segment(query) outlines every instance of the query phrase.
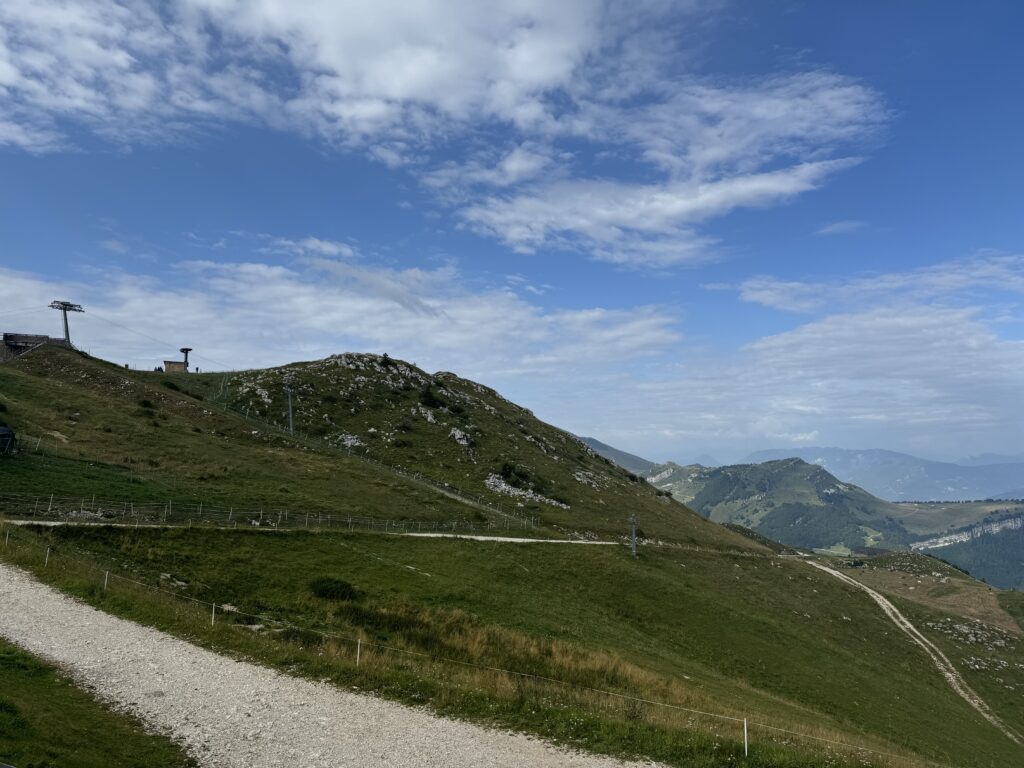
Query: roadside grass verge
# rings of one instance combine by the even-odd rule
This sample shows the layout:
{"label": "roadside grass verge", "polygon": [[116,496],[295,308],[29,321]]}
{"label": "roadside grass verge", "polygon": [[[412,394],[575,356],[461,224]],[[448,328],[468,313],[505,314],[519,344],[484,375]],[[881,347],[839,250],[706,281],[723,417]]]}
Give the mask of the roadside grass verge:
{"label": "roadside grass verge", "polygon": [[[681,766],[924,765],[925,760],[861,754],[762,729],[761,724],[890,753],[911,750],[960,765],[998,765],[1008,754],[988,731],[964,717],[964,708],[923,661],[899,641],[877,651],[883,656],[897,655],[894,674],[879,672],[877,656],[855,661],[862,649],[844,653],[836,641],[851,639],[840,615],[849,612],[858,633],[883,636],[889,627],[869,605],[830,578],[819,579],[801,564],[673,550],[645,550],[638,564],[621,548],[575,546],[570,554],[550,545],[507,545],[373,535],[283,533],[269,537],[254,532],[67,528],[33,532],[16,530],[2,557],[100,608],[287,671],[411,703],[424,704],[441,713],[528,732],[584,749],[625,756],[642,756]],[[637,699],[671,703],[703,712],[751,719],[751,757],[742,758],[742,723],[649,704]],[[354,588],[348,600],[317,597],[310,584],[330,577]],[[837,616],[789,619],[815,590]],[[156,592],[117,579],[104,593],[101,572],[108,570],[178,594]],[[906,700],[928,700],[927,718],[907,709]],[[945,736],[938,732],[936,720],[959,723]],[[215,625],[210,625],[210,600],[220,605]],[[49,566],[42,568],[42,550],[53,547]],[[362,640],[360,663],[355,665],[355,638]],[[79,566],[71,557],[86,558],[95,570]],[[282,621],[245,616],[225,607]]]}
{"label": "roadside grass verge", "polygon": [[21,767],[40,766],[74,766],[78,768],[107,768],[112,765],[127,768],[182,768],[195,765],[175,745],[163,736],[146,732],[140,723],[129,716],[111,711],[75,686],[56,669],[0,638],[0,761]]}

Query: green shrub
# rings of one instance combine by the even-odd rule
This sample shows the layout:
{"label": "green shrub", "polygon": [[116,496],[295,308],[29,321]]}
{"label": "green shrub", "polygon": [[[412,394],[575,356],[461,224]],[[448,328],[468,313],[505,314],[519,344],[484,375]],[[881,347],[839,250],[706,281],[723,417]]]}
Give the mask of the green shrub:
{"label": "green shrub", "polygon": [[356,601],[363,598],[364,594],[350,583],[334,577],[321,577],[311,581],[308,586],[311,593],[315,596],[323,599],[337,601]]}
{"label": "green shrub", "polygon": [[447,404],[434,393],[430,384],[428,382],[422,389],[419,396],[419,402],[426,407],[431,408],[437,408],[445,406]]}

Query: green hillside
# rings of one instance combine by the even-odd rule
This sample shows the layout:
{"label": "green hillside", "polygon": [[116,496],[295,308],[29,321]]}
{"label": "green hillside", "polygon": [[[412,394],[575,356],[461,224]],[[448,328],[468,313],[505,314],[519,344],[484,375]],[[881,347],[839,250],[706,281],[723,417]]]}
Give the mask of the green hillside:
{"label": "green hillside", "polygon": [[[731,484],[737,522],[757,528],[753,537],[703,517],[487,388],[449,374],[429,374],[400,361],[365,355],[345,355],[263,371],[176,376],[127,370],[55,347],[0,365],[0,405],[22,441],[18,455],[0,459],[0,511],[20,518],[52,514],[106,522],[148,502],[180,527],[16,528],[1,557],[104,609],[282,669],[479,721],[524,730],[594,751],[647,757],[680,766],[917,766],[924,757],[949,765],[989,768],[1016,764],[1022,751],[972,710],[868,596],[760,538],[772,524],[784,531],[831,530],[744,507],[742,501],[781,487],[808,520],[821,513],[822,499],[855,490],[791,464],[776,487],[771,476],[738,478],[702,468],[694,503],[702,506]],[[534,537],[622,540],[630,514],[641,521],[640,557],[634,561],[626,547],[429,539],[390,535],[412,524],[464,519],[483,527],[532,518]],[[301,527],[302,514],[357,515],[393,521],[386,534],[322,528],[269,533],[226,526],[227,509],[254,524]],[[857,500],[831,543],[889,534],[878,511]],[[985,676],[993,707],[1017,729],[1024,726],[1012,697]],[[1016,639],[999,657],[1006,684],[1024,687]],[[689,710],[750,719],[755,734],[751,756],[745,760],[736,721],[721,721]],[[964,621],[955,604],[927,603],[928,621]],[[895,759],[854,753],[808,736],[898,755]],[[287,386],[292,392],[296,435],[287,434]],[[371,643],[357,668],[350,639]],[[104,592],[96,574],[115,573],[113,588]],[[166,592],[146,591],[115,576],[162,587]],[[204,602],[205,606],[176,600],[167,590]],[[223,608],[210,626],[210,601]],[[990,614],[1012,620],[997,604]]]}
{"label": "green hillside", "polygon": [[[65,506],[90,508],[94,497],[101,503],[155,502],[223,508],[316,511],[414,521],[471,518],[483,523],[531,518],[554,535],[626,535],[628,516],[637,515],[644,535],[750,549],[750,541],[706,522],[636,476],[603,459],[570,434],[547,425],[486,387],[446,374],[429,375],[407,363],[369,355],[347,355],[268,370],[230,374],[172,375],[127,370],[66,349],[46,347],[0,367],[0,402],[5,420],[19,432],[23,451],[5,462],[0,504],[24,494],[19,506],[47,504],[51,493]],[[285,386],[294,388],[295,437],[288,435]],[[480,500],[481,504],[460,503],[459,496]]]}
{"label": "green hillside", "polygon": [[[524,730],[596,751],[655,758],[676,766],[813,766],[914,765],[919,763],[829,749],[814,741],[765,729],[764,725],[890,753],[917,754],[950,766],[1010,766],[1022,752],[957,697],[924,655],[860,592],[794,559],[709,552],[672,546],[645,547],[635,562],[624,547],[517,545],[362,534],[293,532],[270,536],[254,532],[95,528],[16,531],[15,546],[2,555],[32,569],[41,577],[105,609],[302,674],[430,707],[449,714]],[[225,612],[211,628],[208,609],[118,582],[104,593],[99,584],[105,568],[197,599],[229,604],[258,618]],[[997,694],[1024,682],[1015,665],[1024,661],[1019,635],[1006,637],[996,656],[1010,666],[978,674],[975,683]],[[586,690],[598,689],[756,722],[751,758],[744,762],[736,724],[617,699]],[[1012,696],[1001,695],[991,705],[1019,728],[1023,715]],[[930,609],[927,621],[956,624],[964,619]],[[364,639],[362,666],[356,667],[350,636]],[[541,677],[522,682],[489,668],[510,669]],[[321,583],[348,585],[342,598],[321,590]],[[90,560],[98,570],[82,570],[71,557]],[[283,620],[296,627],[278,631],[271,619]],[[50,564],[42,568],[44,546],[52,546]]]}
{"label": "green hillside", "polygon": [[645,534],[675,538],[721,536],[720,529],[711,534],[689,511],[649,486],[640,476],[627,471],[600,456],[573,435],[542,422],[529,411],[507,400],[490,388],[449,373],[429,374],[403,361],[374,355],[344,354],[322,360],[234,374],[223,387],[232,409],[284,426],[288,420],[286,387],[292,389],[294,429],[330,444],[421,474],[456,490],[534,516],[559,529],[624,534],[626,517],[636,513]]}
{"label": "green hillside", "polygon": [[718,467],[663,465],[654,468],[648,476],[650,482],[714,522],[739,524],[777,541],[793,546],[847,551],[863,547],[897,547],[906,545],[911,538],[899,520],[901,510],[897,505],[880,500],[856,486],[840,482],[821,467],[795,458],[755,464]]}

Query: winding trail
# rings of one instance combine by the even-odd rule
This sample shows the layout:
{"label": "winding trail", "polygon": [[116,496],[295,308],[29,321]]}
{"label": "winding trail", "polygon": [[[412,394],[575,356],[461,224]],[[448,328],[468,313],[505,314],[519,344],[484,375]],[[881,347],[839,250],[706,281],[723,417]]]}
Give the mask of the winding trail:
{"label": "winding trail", "polygon": [[926,652],[952,689],[987,720],[1011,740],[1019,745],[1024,745],[1024,739],[1000,719],[980,696],[972,690],[946,655],[922,633],[883,595],[849,576],[815,561],[808,560],[810,565],[829,574],[842,581],[867,593],[881,608],[894,624]]}
{"label": "winding trail", "polygon": [[654,763],[626,763],[612,758],[576,753],[523,735],[493,730],[464,722],[444,719],[427,711],[285,675],[255,664],[227,658],[156,630],[106,614],[62,594],[15,567],[0,562],[0,635],[26,650],[60,665],[80,684],[113,707],[131,712],[151,728],[168,734],[205,768],[343,768],[455,768],[535,766],[539,768],[624,768]]}

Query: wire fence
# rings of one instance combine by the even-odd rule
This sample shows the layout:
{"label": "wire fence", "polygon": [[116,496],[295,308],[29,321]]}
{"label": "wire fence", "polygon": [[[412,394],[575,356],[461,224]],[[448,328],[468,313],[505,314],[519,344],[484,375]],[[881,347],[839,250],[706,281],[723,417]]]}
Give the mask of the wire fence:
{"label": "wire fence", "polygon": [[[317,447],[345,454],[349,458],[373,466],[381,471],[399,476],[408,482],[425,487],[465,505],[511,522],[503,528],[534,529],[539,525],[537,517],[519,509],[513,504],[501,504],[456,488],[446,483],[440,483],[418,472],[399,466],[388,464],[347,447],[335,445],[326,440],[291,434],[270,422],[255,419],[235,410],[220,406],[215,406],[266,428],[273,429],[283,437]],[[81,458],[54,436],[47,436],[22,434],[18,440],[18,450],[32,454],[77,459]],[[164,473],[149,472],[139,464],[132,464],[128,466],[129,482],[149,482],[162,486],[168,493],[169,503],[176,503],[173,496],[178,493],[177,479]]]}
{"label": "wire fence", "polygon": [[868,755],[894,760],[900,765],[912,764],[946,768],[953,767],[913,754],[900,754],[784,728],[733,714],[716,713],[616,691],[578,684],[552,677],[423,652],[372,641],[359,636],[299,625],[262,613],[249,613],[229,603],[203,599],[141,581],[67,553],[64,549],[42,541],[34,535],[8,523],[1,526],[3,552],[9,555],[13,544],[27,546],[36,551],[44,569],[71,565],[94,575],[97,585],[102,577],[102,590],[106,593],[117,581],[149,591],[162,594],[204,610],[208,605],[210,626],[230,620],[230,625],[251,632],[252,624],[233,622],[238,618],[346,644],[351,648],[356,668],[364,664],[369,652],[425,660],[435,664],[456,666],[533,682],[672,712],[683,713],[737,726],[736,739],[742,741],[744,757],[749,757],[752,742],[751,731],[757,729],[774,734],[805,740],[856,755],[862,760]]}
{"label": "wire fence", "polygon": [[461,518],[445,520],[405,518],[384,518],[319,510],[303,510],[255,507],[238,507],[200,502],[104,500],[94,497],[71,497],[46,494],[0,493],[0,512],[11,518],[25,521],[127,526],[187,526],[235,529],[307,530],[320,531],[341,530],[398,533],[506,533],[534,528],[530,521],[510,518],[484,519]]}

